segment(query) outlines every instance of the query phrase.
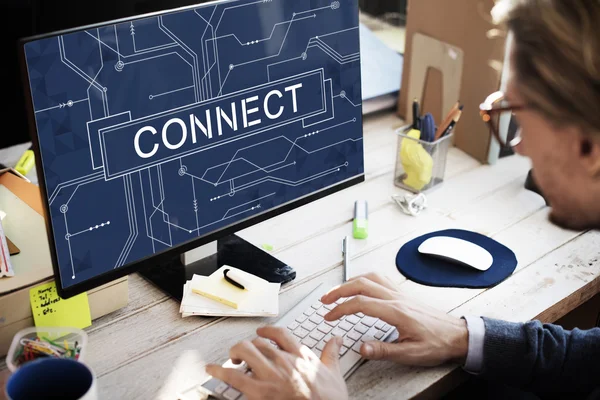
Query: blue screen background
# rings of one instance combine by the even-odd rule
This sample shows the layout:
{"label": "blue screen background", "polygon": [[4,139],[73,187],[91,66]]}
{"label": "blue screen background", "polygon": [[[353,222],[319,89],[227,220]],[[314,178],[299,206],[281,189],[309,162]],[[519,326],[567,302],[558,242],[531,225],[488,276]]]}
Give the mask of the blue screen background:
{"label": "blue screen background", "polygon": [[[196,7],[31,41],[24,45],[33,105],[61,282],[65,288],[186,242],[364,173],[363,156],[358,1],[288,0],[238,1],[200,5]],[[144,149],[157,142],[171,159],[115,175],[106,171],[104,159],[122,160],[124,165],[138,164],[131,154],[131,140],[113,130],[147,117],[212,101],[228,96],[238,102],[263,86],[321,70],[319,84],[298,90],[298,107],[312,110],[310,116],[291,120],[288,107],[277,125],[261,130],[258,124],[251,135],[245,136],[249,129],[213,138],[216,146],[196,152],[186,141],[186,154],[178,157],[178,150],[165,150],[157,124],[158,134],[144,136]],[[171,125],[169,141],[175,144],[183,134]],[[262,98],[253,104],[262,109]]]}

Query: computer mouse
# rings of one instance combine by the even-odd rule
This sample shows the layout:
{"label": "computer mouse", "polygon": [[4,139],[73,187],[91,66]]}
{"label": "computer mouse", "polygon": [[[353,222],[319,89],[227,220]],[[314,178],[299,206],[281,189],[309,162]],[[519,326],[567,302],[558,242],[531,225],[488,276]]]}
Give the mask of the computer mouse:
{"label": "computer mouse", "polygon": [[443,259],[461,265],[473,268],[480,271],[485,271],[490,268],[493,262],[493,257],[487,250],[474,243],[458,238],[446,236],[436,236],[427,239],[420,244],[418,251],[423,254]]}

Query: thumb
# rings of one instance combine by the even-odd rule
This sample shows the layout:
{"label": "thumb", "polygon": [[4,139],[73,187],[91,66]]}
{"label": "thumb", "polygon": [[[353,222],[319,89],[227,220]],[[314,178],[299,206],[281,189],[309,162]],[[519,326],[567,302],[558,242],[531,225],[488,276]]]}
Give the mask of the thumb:
{"label": "thumb", "polygon": [[328,367],[337,371],[339,371],[339,352],[343,342],[343,338],[340,336],[334,336],[328,341],[323,349],[321,357],[321,362]]}
{"label": "thumb", "polygon": [[398,360],[402,358],[402,344],[397,343],[391,343],[376,341],[368,341],[363,344],[360,350],[362,356],[367,359],[374,360]]}

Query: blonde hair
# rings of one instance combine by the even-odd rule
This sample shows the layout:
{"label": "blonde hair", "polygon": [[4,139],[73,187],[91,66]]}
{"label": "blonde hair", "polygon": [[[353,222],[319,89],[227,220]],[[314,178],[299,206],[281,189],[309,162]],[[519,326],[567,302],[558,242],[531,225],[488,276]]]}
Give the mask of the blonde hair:
{"label": "blonde hair", "polygon": [[519,93],[527,105],[537,110],[552,122],[559,125],[577,125],[586,132],[600,134],[600,0],[498,0],[492,11],[492,16],[495,22],[504,26],[513,34],[512,63],[513,72],[518,83]]}

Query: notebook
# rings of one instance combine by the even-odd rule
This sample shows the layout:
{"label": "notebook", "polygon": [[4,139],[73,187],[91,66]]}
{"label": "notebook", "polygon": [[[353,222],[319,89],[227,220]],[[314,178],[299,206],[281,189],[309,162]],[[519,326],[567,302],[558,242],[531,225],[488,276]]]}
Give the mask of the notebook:
{"label": "notebook", "polygon": [[[207,316],[277,316],[279,311],[279,297],[280,283],[272,283],[241,270],[228,266],[223,266],[208,277],[196,275],[184,285],[183,298],[180,307],[181,317],[186,317],[198,315]],[[223,272],[226,269],[235,270],[253,284],[249,290],[240,289],[225,280]]]}

